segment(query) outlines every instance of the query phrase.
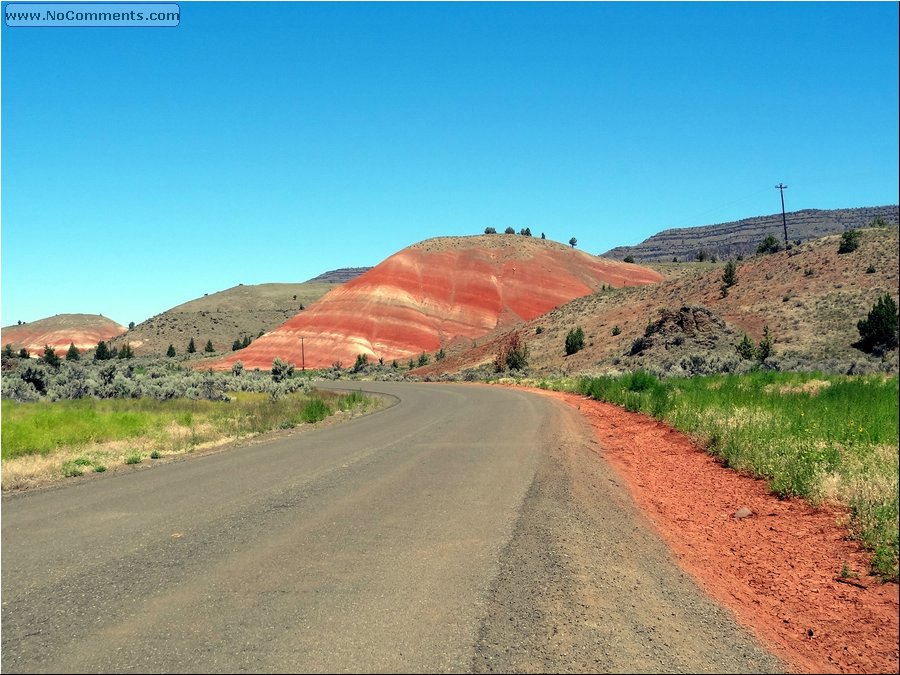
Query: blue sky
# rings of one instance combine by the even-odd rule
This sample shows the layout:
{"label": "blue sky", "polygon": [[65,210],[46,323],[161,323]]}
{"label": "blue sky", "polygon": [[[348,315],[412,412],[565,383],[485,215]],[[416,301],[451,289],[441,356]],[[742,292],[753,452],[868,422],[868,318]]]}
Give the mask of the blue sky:
{"label": "blue sky", "polygon": [[598,254],[618,245],[634,244],[665,228],[694,226],[780,212],[777,182],[784,182],[787,211],[898,204],[898,4],[890,3],[200,3],[182,3],[178,28],[2,28],[2,326],[69,312],[101,313],[121,323],[139,322],[185,301],[242,283],[298,282],[337,267],[373,265],[422,238],[526,227],[560,242],[577,236],[579,249]]}

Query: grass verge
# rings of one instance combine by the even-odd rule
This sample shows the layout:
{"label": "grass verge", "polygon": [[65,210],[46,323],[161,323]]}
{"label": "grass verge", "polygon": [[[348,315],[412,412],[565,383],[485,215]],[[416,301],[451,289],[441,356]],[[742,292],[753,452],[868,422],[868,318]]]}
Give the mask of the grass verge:
{"label": "grass verge", "polygon": [[898,502],[898,376],[835,376],[812,373],[784,373],[768,372],[661,380],[640,371],[623,376],[541,381],[537,386],[577,392],[655,417],[688,434],[721,459],[724,465],[767,480],[772,491],[780,497],[801,497],[813,504],[838,503],[850,510],[849,532],[872,554],[872,570],[886,580],[898,580],[898,529],[900,525]]}
{"label": "grass verge", "polygon": [[2,486],[3,490],[24,488],[63,478],[101,472],[123,465],[140,463],[145,459],[186,453],[277,429],[286,429],[323,420],[338,411],[353,413],[361,412],[377,404],[374,399],[357,391],[346,394],[318,390],[312,394],[299,392],[274,398],[268,394],[244,392],[233,394],[230,401],[129,399],[84,399],[50,402],[45,400],[25,403],[3,399],[2,404]]}

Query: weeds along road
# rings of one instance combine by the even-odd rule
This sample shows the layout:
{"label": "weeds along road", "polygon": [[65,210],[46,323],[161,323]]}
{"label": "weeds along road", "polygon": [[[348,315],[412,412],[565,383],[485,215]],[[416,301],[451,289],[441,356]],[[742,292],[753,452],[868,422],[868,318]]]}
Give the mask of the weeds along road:
{"label": "weeds along road", "polygon": [[193,459],[4,498],[2,506],[2,672],[438,672],[455,671],[758,672],[784,669],[678,570],[617,479],[591,449],[592,435],[574,408],[536,394],[476,385],[364,383],[340,385],[396,395],[400,403],[368,416],[282,439]]}

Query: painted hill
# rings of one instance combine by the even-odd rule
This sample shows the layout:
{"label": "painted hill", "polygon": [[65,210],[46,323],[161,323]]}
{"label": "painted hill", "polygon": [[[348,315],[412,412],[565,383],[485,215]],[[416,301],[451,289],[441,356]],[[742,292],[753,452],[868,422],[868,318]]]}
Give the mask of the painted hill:
{"label": "painted hill", "polygon": [[[617,247],[607,252],[603,256],[620,259],[630,256],[637,262],[669,262],[676,258],[682,262],[694,260],[700,251],[724,259],[741,255],[746,257],[754,254],[761,241],[768,235],[773,235],[782,244],[784,239],[784,227],[781,213],[757,217],[726,223],[687,228],[670,229],[657,233],[638,245]],[[877,218],[895,226],[900,222],[900,208],[896,205],[887,206],[829,210],[804,210],[787,213],[785,217],[789,241],[805,241],[854,228],[867,227]]]}
{"label": "painted hill", "polygon": [[184,355],[192,337],[198,351],[202,351],[207,342],[211,340],[217,353],[231,352],[233,341],[246,338],[255,339],[263,333],[277,327],[334,288],[338,283],[307,282],[303,283],[274,283],[251,285],[243,284],[189,301],[155,316],[139,324],[113,342],[117,348],[128,342],[138,355],[164,355],[171,343],[179,355]]}
{"label": "painted hill", "polygon": [[[840,235],[830,235],[772,255],[757,256],[737,263],[737,282],[723,298],[720,291],[724,263],[689,263],[652,265],[667,278],[664,282],[650,286],[609,290],[578,298],[517,328],[529,350],[529,369],[533,375],[599,373],[642,369],[673,374],[690,374],[725,371],[739,362],[735,347],[745,331],[757,344],[767,324],[775,341],[774,358],[780,369],[821,370],[838,373],[880,370],[898,371],[897,349],[882,358],[868,355],[853,347],[859,336],[856,322],[865,318],[877,299],[887,293],[897,300],[900,283],[900,236],[897,228],[863,228],[859,249],[851,253],[838,254]],[[416,370],[416,374],[433,376],[481,367],[488,368],[511,332],[506,328],[483,338],[475,347],[463,346],[448,351],[445,359]],[[565,356],[564,343],[568,331],[582,326],[586,347],[573,355]]]}
{"label": "painted hill", "polygon": [[276,357],[310,368],[327,367],[339,361],[351,366],[360,353],[372,360],[407,359],[448,346],[467,342],[499,327],[516,325],[606,285],[621,287],[652,283],[663,279],[657,272],[638,266],[599,258],[555,242],[517,235],[481,235],[430,239],[404,249],[362,275],[346,283],[249,346],[217,362],[213,367],[226,368],[239,359],[248,368],[268,369]]}
{"label": "painted hill", "polygon": [[106,341],[126,332],[126,328],[101,315],[85,314],[60,314],[31,322],[2,328],[2,336],[0,340],[4,346],[10,343],[16,352],[24,347],[33,356],[43,355],[45,345],[51,346],[62,357],[72,343],[80,350],[93,349],[100,340]]}

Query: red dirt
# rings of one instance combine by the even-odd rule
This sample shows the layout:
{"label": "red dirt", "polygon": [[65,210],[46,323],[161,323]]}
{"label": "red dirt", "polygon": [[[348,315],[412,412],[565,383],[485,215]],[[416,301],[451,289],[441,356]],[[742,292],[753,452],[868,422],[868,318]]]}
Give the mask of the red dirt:
{"label": "red dirt", "polygon": [[602,285],[631,286],[656,282],[663,278],[656,272],[639,266],[603,259],[551,241],[506,235],[429,239],[395,254],[361,276],[337,288],[293,318],[239,352],[213,364],[214,368],[227,368],[240,359],[247,368],[269,369],[275,357],[312,368],[328,367],[340,360],[345,367],[352,365],[360,353],[371,360],[407,360],[459,341],[471,340],[497,328],[529,320],[575,298],[591,293]]}
{"label": "red dirt", "polygon": [[[814,509],[801,500],[779,500],[767,491],[765,483],[725,468],[683,434],[648,417],[578,395],[532,389],[576,406],[594,428],[599,453],[624,477],[638,506],[648,515],[681,564],[713,598],[730,609],[764,643],[799,672],[897,673],[900,668],[897,583],[882,584],[867,573],[869,559],[856,543],[847,538],[846,513],[833,507]],[[843,565],[860,576],[841,579]],[[752,516],[734,517],[741,508],[750,509]]]}
{"label": "red dirt", "polygon": [[11,344],[17,353],[23,347],[32,355],[43,355],[45,345],[51,346],[59,356],[63,356],[72,343],[80,350],[94,349],[101,340],[105,341],[127,332],[126,328],[105,317],[87,314],[64,314],[14,326],[4,327],[2,333],[2,345]]}

